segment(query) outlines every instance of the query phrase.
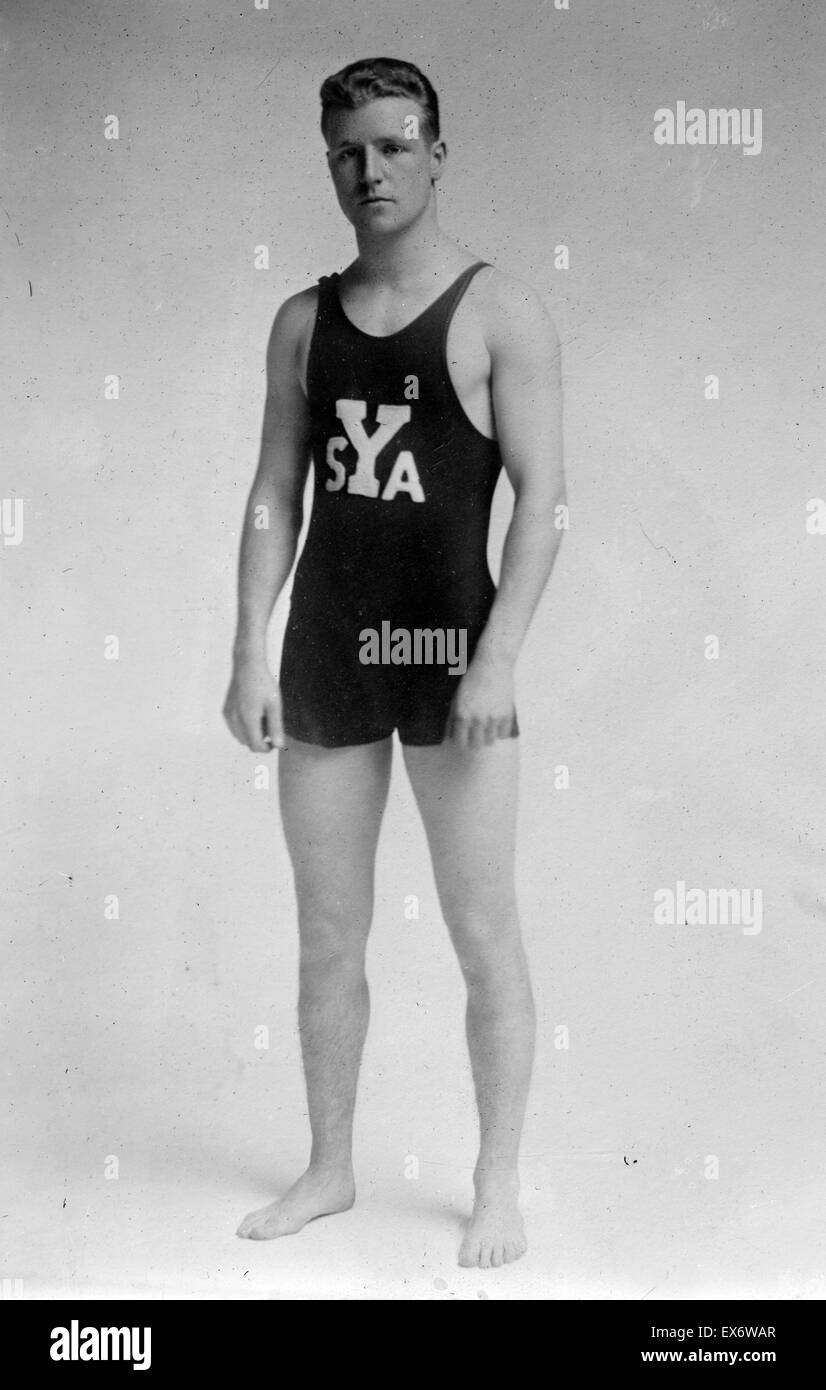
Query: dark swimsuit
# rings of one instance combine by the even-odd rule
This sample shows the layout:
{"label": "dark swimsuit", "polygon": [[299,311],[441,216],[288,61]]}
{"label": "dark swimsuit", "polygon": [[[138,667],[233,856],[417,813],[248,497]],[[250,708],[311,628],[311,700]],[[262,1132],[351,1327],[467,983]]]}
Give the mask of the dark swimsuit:
{"label": "dark swimsuit", "polygon": [[[459,679],[445,659],[406,664],[387,662],[388,635],[465,629],[468,663],[487,619],[496,591],[486,560],[491,501],[502,464],[498,443],[477,430],[464,411],[449,376],[445,349],[449,324],[468,283],[485,262],[472,264],[407,327],[381,338],[358,329],[345,315],[338,295],[338,274],[320,279],[316,320],[308,358],[307,391],[311,414],[314,497],[306,541],[295,572],[280,671],[283,722],[287,736],[328,747],[361,744],[388,737],[396,728],[404,744],[425,745],[441,743]],[[387,664],[365,664],[365,632],[376,632]],[[439,646],[426,639],[419,650],[438,654]],[[404,643],[395,646],[398,661],[404,654]],[[519,733],[515,712],[510,736]]]}

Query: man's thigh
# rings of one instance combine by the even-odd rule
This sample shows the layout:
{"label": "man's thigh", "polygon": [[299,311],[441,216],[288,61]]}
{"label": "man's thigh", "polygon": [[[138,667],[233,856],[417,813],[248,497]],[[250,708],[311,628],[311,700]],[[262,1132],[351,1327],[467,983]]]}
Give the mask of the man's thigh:
{"label": "man's thigh", "polygon": [[304,743],[293,738],[279,756],[279,798],[284,832],[291,859],[300,906],[315,906],[342,914],[371,912],[376,847],[388,790],[392,758],[392,741],[388,738],[374,743],[340,748],[328,748]]}
{"label": "man's thigh", "polygon": [[514,854],[518,789],[519,747],[517,738],[508,738],[478,749],[460,749],[449,739],[438,745],[403,747],[405,762],[427,836],[442,909],[448,923],[469,912],[512,912],[514,905]]}

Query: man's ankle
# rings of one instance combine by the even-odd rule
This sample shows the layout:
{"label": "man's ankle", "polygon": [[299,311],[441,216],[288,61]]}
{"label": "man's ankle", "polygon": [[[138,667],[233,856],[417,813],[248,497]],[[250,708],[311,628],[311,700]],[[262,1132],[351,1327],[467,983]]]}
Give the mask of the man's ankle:
{"label": "man's ankle", "polygon": [[514,1160],[496,1161],[486,1158],[477,1162],[473,1176],[474,1186],[477,1191],[494,1188],[512,1191],[514,1195],[518,1195],[520,1185],[518,1168]]}
{"label": "man's ankle", "polygon": [[352,1178],[353,1174],[352,1155],[323,1155],[311,1156],[308,1166],[308,1171],[319,1177],[332,1179],[348,1177]]}

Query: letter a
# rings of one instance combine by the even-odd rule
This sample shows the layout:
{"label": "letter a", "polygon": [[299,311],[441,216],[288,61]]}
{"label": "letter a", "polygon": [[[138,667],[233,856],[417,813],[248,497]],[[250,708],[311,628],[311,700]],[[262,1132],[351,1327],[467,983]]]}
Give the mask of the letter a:
{"label": "letter a", "polygon": [[392,500],[398,492],[408,492],[414,502],[424,502],[425,497],[413,456],[410,451],[400,451],[382,495],[382,500]]}

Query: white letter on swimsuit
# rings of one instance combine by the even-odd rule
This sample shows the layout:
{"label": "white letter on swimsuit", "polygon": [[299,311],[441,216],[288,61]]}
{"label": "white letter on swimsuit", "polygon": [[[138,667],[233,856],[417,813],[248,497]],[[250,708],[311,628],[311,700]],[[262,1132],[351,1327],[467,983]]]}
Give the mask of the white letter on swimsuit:
{"label": "white letter on swimsuit", "polygon": [[374,471],[378,454],[411,416],[411,407],[380,404],[377,408],[376,416],[378,428],[368,437],[361,422],[366,418],[367,409],[366,402],[342,399],[336,401],[336,410],[358,455],[356,470],[348,479],[347,489],[349,493],[376,498],[379,492],[379,484]]}

